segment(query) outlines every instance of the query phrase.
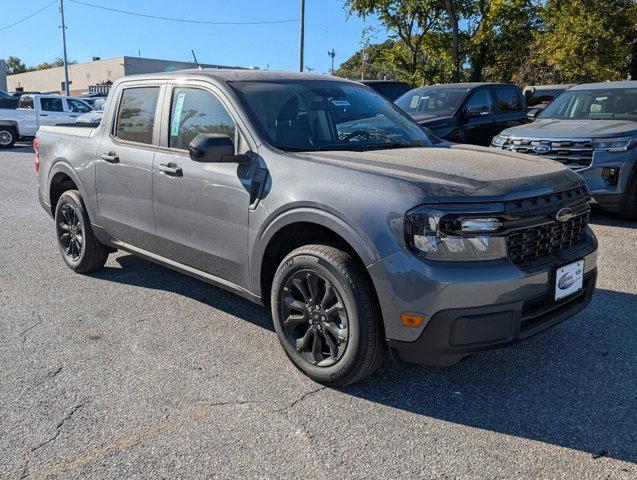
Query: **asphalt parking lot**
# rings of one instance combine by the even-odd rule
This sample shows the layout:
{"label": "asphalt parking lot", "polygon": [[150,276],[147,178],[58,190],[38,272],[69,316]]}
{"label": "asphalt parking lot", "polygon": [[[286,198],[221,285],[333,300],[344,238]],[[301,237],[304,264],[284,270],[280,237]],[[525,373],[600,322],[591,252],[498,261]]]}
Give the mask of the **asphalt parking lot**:
{"label": "asphalt parking lot", "polygon": [[637,478],[637,226],[596,211],[592,225],[600,241],[599,283],[593,303],[585,312],[515,347],[474,356],[451,368],[413,367],[399,369],[388,363],[379,373],[357,385],[337,390],[314,384],[295,369],[280,348],[267,311],[232,294],[124,253],[112,254],[104,270],[88,276],[75,275],[63,263],[54,240],[54,225],[38,204],[31,148],[23,145],[0,154],[0,478],[490,478]]}

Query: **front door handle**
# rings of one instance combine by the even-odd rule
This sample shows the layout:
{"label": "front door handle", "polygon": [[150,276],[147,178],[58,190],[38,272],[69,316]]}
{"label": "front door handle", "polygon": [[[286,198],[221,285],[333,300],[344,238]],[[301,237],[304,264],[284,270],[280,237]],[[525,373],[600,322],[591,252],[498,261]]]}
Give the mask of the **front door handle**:
{"label": "front door handle", "polygon": [[113,164],[118,163],[119,163],[119,157],[116,153],[111,151],[110,153],[104,154],[101,155],[101,158],[106,161]]}
{"label": "front door handle", "polygon": [[182,176],[183,172],[182,173],[182,168],[173,163],[170,163],[166,164],[160,164],[158,168],[159,170],[160,171],[168,175],[175,176]]}
{"label": "front door handle", "polygon": [[75,118],[78,116],[76,115],[69,115],[70,118]]}

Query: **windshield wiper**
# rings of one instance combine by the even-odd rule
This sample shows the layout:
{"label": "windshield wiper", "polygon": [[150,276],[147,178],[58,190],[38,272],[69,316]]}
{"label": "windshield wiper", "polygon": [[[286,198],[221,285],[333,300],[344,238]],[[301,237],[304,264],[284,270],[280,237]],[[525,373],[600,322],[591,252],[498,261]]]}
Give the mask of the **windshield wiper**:
{"label": "windshield wiper", "polygon": [[393,142],[384,144],[369,145],[363,146],[365,150],[377,150],[388,149],[405,148],[409,148],[418,147],[424,145],[417,145],[412,143],[404,142]]}

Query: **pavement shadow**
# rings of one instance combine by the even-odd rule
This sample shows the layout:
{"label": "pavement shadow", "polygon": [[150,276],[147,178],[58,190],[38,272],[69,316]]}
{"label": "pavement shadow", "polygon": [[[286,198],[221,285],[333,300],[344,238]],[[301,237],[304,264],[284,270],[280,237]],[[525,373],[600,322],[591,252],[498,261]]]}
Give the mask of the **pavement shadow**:
{"label": "pavement shadow", "polygon": [[257,326],[275,332],[269,311],[265,308],[227,291],[136,256],[129,254],[118,256],[115,260],[122,268],[116,268],[107,266],[90,276],[112,282],[171,292],[187,297],[250,322]]}
{"label": "pavement shadow", "polygon": [[386,368],[362,383],[341,389],[345,393],[370,401],[418,414],[472,427],[535,440],[590,453],[595,458],[606,456],[631,462],[637,462],[637,295],[599,289],[591,305],[581,313],[550,330],[513,347],[475,355],[452,367],[440,368],[417,366],[400,370]]}
{"label": "pavement shadow", "polygon": [[0,153],[4,152],[19,153],[34,153],[32,142],[17,142],[13,147],[0,150]]}

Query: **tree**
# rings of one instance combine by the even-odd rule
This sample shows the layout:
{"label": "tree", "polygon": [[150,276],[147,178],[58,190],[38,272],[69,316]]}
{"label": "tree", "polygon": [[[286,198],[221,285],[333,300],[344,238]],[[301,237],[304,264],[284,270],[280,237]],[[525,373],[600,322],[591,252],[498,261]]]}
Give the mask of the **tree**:
{"label": "tree", "polygon": [[518,77],[519,81],[534,83],[546,82],[563,83],[593,82],[626,79],[630,73],[634,42],[636,37],[636,9],[634,0],[572,0],[568,1],[548,0],[541,14],[544,23],[542,29],[535,34],[533,45],[534,56],[526,69],[522,69]]}
{"label": "tree", "polygon": [[[391,64],[391,55],[390,53],[394,46],[395,42],[387,39],[384,43],[367,45],[364,49],[366,58],[365,62],[364,77],[367,79],[381,79],[390,78],[396,76],[395,70]],[[344,78],[359,79],[363,74],[363,49],[360,49],[338,67],[334,74]]]}
{"label": "tree", "polygon": [[392,38],[395,42],[391,61],[396,69],[403,72],[403,78],[413,84],[417,84],[422,81],[423,73],[422,67],[427,63],[427,37],[439,27],[441,16],[444,10],[444,2],[440,0],[346,0],[346,6],[350,14],[354,13],[364,18],[373,15],[379,18],[382,23],[392,34]]}
{"label": "tree", "polygon": [[13,74],[25,72],[27,68],[20,58],[11,56],[10,55],[6,60],[7,75],[8,74],[10,75]]}

